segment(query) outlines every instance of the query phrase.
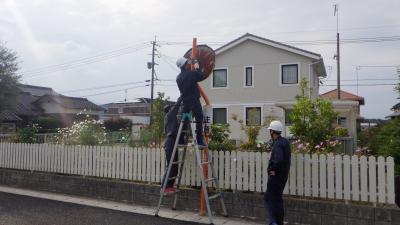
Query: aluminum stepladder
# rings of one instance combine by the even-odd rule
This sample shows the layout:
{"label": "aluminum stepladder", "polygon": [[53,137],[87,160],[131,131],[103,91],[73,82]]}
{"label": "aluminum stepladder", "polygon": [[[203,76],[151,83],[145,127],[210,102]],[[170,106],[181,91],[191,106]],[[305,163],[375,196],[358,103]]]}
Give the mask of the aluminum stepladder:
{"label": "aluminum stepladder", "polygon": [[[205,199],[208,218],[210,224],[213,224],[213,219],[210,205],[210,201],[219,197],[224,216],[228,216],[225,205],[223,197],[223,193],[219,187],[217,174],[213,165],[213,161],[210,153],[208,153],[208,161],[203,162],[201,156],[200,149],[206,149],[206,147],[200,147],[197,143],[195,132],[195,122],[193,122],[191,113],[182,113],[181,119],[178,131],[174,145],[173,151],[164,179],[160,193],[160,197],[158,205],[155,214],[157,217],[163,202],[163,198],[168,194],[165,191],[168,180],[175,179],[175,191],[170,195],[174,195],[172,209],[176,209],[177,200],[184,166],[186,154],[189,144],[188,138],[190,133],[192,134],[192,139],[191,144],[194,148],[198,172],[201,182],[202,186],[201,190],[204,192]],[[213,182],[215,189],[215,194],[211,196],[208,196],[207,183]],[[211,177],[206,179],[203,174],[203,165],[207,165],[209,170],[211,171]],[[178,172],[176,176],[169,178],[170,173],[173,165],[175,165],[178,164]],[[181,159],[180,160],[178,156],[178,161],[174,161],[175,156],[179,150],[179,148],[183,148]],[[182,133],[185,133],[185,144],[179,146],[179,140]],[[185,124],[190,123],[190,130],[187,125],[186,127],[187,130],[182,130]]]}

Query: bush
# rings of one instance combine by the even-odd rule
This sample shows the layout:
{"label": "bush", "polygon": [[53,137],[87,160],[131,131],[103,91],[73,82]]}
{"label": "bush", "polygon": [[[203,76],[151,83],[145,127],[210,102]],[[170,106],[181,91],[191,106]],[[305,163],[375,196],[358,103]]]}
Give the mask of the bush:
{"label": "bush", "polygon": [[140,129],[139,134],[139,138],[140,139],[136,140],[131,139],[129,142],[129,146],[134,147],[155,147],[155,143],[153,141],[153,135],[154,137],[153,130],[150,128],[152,127],[144,127]]}
{"label": "bush", "polygon": [[16,142],[19,143],[37,143],[36,134],[38,130],[38,129],[36,125],[30,125],[26,127],[19,130],[18,131],[16,137]]}
{"label": "bush", "polygon": [[120,118],[112,118],[104,121],[104,124],[105,128],[108,132],[125,131],[131,131],[132,126],[132,122],[130,119]]}
{"label": "bush", "polygon": [[393,119],[376,127],[372,128],[362,131],[359,135],[359,145],[362,147],[368,147],[372,154],[376,155],[391,156],[394,158],[396,169],[396,174],[400,174],[400,118],[396,118],[398,119]]}
{"label": "bush", "polygon": [[238,118],[236,114],[233,114],[232,117],[233,120],[238,122],[240,124],[241,130],[243,130],[245,133],[247,137],[247,141],[239,146],[243,149],[249,150],[253,150],[256,149],[257,145],[257,138],[261,129],[261,126],[247,126],[245,125],[243,120]]}
{"label": "bush", "polygon": [[292,113],[289,114],[289,117],[292,122],[292,125],[289,130],[298,141],[297,143],[299,148],[297,148],[309,153],[320,152],[327,152],[331,151],[334,144],[333,139],[335,132],[333,125],[337,118],[338,113],[334,111],[331,102],[319,98],[315,100],[313,100],[305,94],[308,93],[308,82],[303,78],[300,84],[300,90],[301,94],[297,97]]}
{"label": "bush", "polygon": [[61,127],[61,123],[58,119],[51,117],[46,116],[42,116],[34,119],[32,123],[37,124],[38,128],[38,133],[53,133],[57,132],[57,128],[59,128]]}
{"label": "bush", "polygon": [[62,144],[67,144],[90,145],[98,145],[107,143],[105,129],[103,125],[98,121],[91,119],[87,119],[80,122],[74,122],[71,128],[67,128],[59,129],[58,134],[57,143]]}
{"label": "bush", "polygon": [[343,127],[337,126],[334,130],[334,136],[337,137],[348,137],[349,135],[348,136],[348,131],[347,129]]}
{"label": "bush", "polygon": [[208,146],[209,150],[233,150],[235,149],[235,145],[229,140],[229,135],[230,131],[229,128],[229,124],[222,124],[220,125],[214,124],[211,125],[210,140]]}

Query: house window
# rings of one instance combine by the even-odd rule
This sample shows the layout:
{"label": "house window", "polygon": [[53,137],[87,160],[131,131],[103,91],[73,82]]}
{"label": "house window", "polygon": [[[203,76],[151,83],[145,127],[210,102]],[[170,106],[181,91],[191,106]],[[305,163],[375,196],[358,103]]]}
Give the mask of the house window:
{"label": "house window", "polygon": [[298,82],[298,64],[289,64],[287,65],[281,65],[281,83],[284,84],[297,84]]}
{"label": "house window", "polygon": [[246,67],[245,70],[245,86],[248,87],[252,87],[253,85],[253,68],[251,67]]}
{"label": "house window", "polygon": [[107,113],[112,114],[118,114],[118,108],[108,108]]}
{"label": "house window", "polygon": [[227,69],[217,69],[213,71],[213,86],[214,88],[223,87],[227,87]]}
{"label": "house window", "polygon": [[285,109],[285,125],[291,125],[292,123],[292,122],[290,118],[290,114],[294,111],[291,109]]}
{"label": "house window", "polygon": [[344,128],[348,127],[347,126],[347,118],[345,117],[339,117],[338,120],[338,125]]}
{"label": "house window", "polygon": [[226,124],[227,122],[227,109],[225,108],[213,108],[213,123],[216,124]]}
{"label": "house window", "polygon": [[261,125],[261,107],[246,107],[245,113],[246,119],[246,126],[252,126]]}

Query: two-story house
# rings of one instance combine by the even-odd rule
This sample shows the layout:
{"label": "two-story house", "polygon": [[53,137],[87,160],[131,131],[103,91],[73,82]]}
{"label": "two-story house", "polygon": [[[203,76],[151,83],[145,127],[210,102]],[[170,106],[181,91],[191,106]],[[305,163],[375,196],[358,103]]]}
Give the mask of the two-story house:
{"label": "two-story house", "polygon": [[[209,79],[205,80],[201,84],[211,101],[212,107],[212,123],[230,123],[231,139],[244,140],[246,136],[240,128],[240,124],[232,119],[233,114],[244,121],[245,125],[262,125],[265,119],[277,119],[287,124],[288,122],[287,116],[295,103],[295,99],[299,92],[299,85],[302,78],[309,80],[311,98],[317,98],[319,93],[319,79],[326,76],[326,72],[323,59],[320,54],[315,53],[274,41],[250,34],[246,34],[216,49],[216,66]],[[269,139],[266,128],[262,128],[259,138],[263,140]],[[359,104],[356,102],[342,101],[336,105]],[[289,135],[287,127],[284,135]]]}

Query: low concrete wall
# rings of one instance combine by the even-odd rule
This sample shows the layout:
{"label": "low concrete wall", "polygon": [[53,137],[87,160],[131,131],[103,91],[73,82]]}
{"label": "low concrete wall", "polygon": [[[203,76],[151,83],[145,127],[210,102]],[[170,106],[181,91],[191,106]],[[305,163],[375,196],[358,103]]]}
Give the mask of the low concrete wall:
{"label": "low concrete wall", "polygon": [[[43,173],[4,169],[0,169],[0,185],[68,194],[103,199],[153,206],[157,204],[159,197],[159,186],[155,185],[126,182],[125,181],[101,179],[94,178]],[[289,198],[285,198],[286,219],[290,224],[299,223],[315,225],[328,225],[332,224],[349,225],[362,225],[366,224],[385,225],[396,225],[400,224],[400,209],[389,207],[375,207],[367,205],[347,204],[340,202]],[[226,192],[225,197],[226,205],[230,216],[240,216],[251,217],[257,220],[263,220],[266,214],[263,203],[263,195],[250,193],[234,193]],[[197,211],[199,206],[199,190],[193,189],[185,189],[179,194],[178,209]],[[218,201],[213,203],[213,210],[218,213],[221,212]],[[165,204],[170,204],[171,197],[167,197]]]}

